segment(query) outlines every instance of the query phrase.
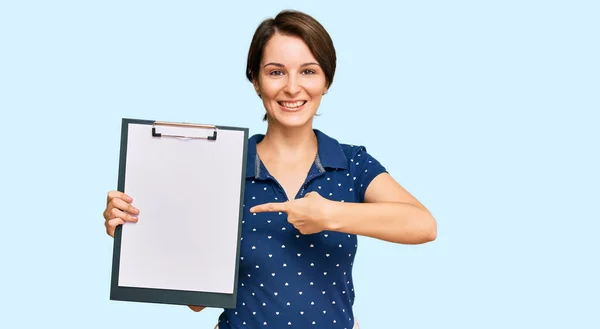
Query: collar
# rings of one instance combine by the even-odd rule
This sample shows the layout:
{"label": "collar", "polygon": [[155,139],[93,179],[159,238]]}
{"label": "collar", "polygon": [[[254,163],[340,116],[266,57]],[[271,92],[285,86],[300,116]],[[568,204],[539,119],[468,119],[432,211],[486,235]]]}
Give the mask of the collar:
{"label": "collar", "polygon": [[[318,170],[324,172],[325,168],[342,169],[347,169],[347,158],[339,142],[333,138],[328,136],[319,130],[313,129],[314,132],[317,138],[318,150],[317,156],[315,160],[315,164]],[[264,134],[255,134],[248,139],[248,149],[246,173],[246,178],[254,177],[255,179],[266,178],[265,174],[266,169],[260,160],[256,150],[257,143],[260,143],[265,136]]]}

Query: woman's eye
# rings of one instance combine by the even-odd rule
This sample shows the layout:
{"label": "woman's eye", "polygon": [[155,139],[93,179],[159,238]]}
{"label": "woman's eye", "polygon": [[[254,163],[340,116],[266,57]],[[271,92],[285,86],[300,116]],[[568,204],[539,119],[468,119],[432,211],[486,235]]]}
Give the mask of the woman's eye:
{"label": "woman's eye", "polygon": [[303,74],[314,74],[315,72],[313,70],[307,69],[303,71]]}
{"label": "woman's eye", "polygon": [[283,73],[279,70],[273,70],[275,71],[271,71],[270,74],[271,75],[280,75]]}

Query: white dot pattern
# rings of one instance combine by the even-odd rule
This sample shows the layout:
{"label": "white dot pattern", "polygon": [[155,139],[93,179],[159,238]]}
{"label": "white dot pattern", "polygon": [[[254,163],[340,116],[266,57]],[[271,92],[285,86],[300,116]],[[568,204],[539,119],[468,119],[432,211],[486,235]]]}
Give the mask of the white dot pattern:
{"label": "white dot pattern", "polygon": [[[287,221],[287,213],[266,213],[252,214],[248,211],[253,206],[269,202],[279,202],[288,200],[282,188],[256,157],[256,144],[264,135],[254,135],[249,139],[248,150],[247,176],[243,209],[242,234],[239,263],[238,304],[235,309],[225,309],[219,318],[219,329],[248,328],[353,328],[353,305],[355,296],[352,275],[352,268],[358,245],[356,235],[325,231],[305,236]],[[312,190],[326,198],[340,202],[363,202],[365,188],[375,176],[385,171],[384,167],[366,152],[364,147],[341,144],[315,129],[319,146],[319,154],[307,176],[305,183],[295,197],[300,198]]]}

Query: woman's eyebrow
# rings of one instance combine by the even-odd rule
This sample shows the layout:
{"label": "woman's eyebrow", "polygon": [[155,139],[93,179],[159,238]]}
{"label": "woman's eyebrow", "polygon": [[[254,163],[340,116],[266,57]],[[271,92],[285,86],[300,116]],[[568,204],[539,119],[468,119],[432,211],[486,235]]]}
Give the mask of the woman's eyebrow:
{"label": "woman's eyebrow", "polygon": [[271,65],[279,67],[284,67],[284,65],[280,63],[272,62],[270,62],[266,64],[265,63],[264,67]]}
{"label": "woman's eyebrow", "polygon": [[[286,66],[280,63],[274,62],[270,62],[266,64],[262,67],[266,67],[270,65],[271,65],[279,67],[284,67]],[[300,66],[303,67],[313,65],[318,65],[319,67],[319,64],[315,62],[306,62],[308,63],[304,63]]]}

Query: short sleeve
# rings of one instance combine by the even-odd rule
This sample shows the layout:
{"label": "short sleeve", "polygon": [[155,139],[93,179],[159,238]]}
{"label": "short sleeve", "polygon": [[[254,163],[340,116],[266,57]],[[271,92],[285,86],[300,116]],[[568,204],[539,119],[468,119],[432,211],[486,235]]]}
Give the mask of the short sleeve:
{"label": "short sleeve", "polygon": [[386,169],[379,161],[369,154],[364,146],[357,146],[353,151],[350,161],[351,171],[353,175],[355,189],[358,201],[362,203],[364,200],[367,188],[373,179],[382,173],[387,173]]}

